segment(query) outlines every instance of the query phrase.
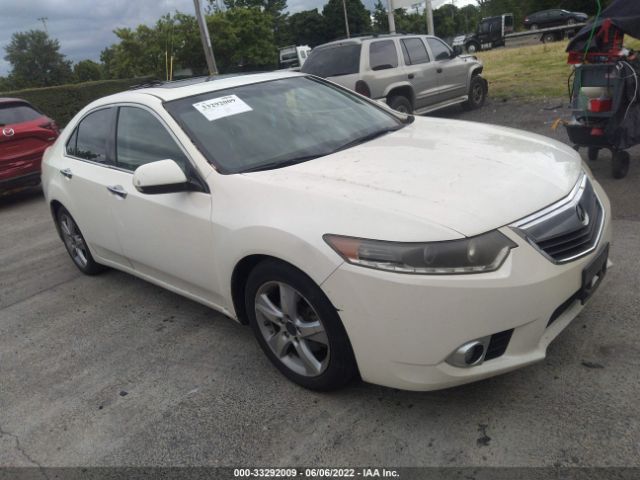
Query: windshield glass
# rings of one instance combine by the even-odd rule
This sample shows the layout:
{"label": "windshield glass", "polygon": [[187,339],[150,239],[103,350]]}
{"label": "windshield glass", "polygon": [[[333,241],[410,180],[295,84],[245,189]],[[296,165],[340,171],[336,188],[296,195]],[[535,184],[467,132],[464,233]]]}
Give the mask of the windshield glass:
{"label": "windshield glass", "polygon": [[346,45],[337,45],[314,50],[310,53],[308,58],[301,70],[302,72],[322,77],[328,77],[348,75],[358,73],[360,62],[361,44],[348,44]]}
{"label": "windshield glass", "polygon": [[403,123],[398,118],[354,94],[310,77],[293,77],[212,92],[168,102],[165,107],[181,126],[208,160],[222,173],[236,173],[252,170],[277,168],[323,156],[402,127]]}

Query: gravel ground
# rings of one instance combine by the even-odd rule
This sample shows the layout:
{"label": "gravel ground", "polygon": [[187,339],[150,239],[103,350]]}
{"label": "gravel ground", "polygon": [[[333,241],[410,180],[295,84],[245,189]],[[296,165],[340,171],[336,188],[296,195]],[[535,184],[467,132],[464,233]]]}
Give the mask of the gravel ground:
{"label": "gravel ground", "polygon": [[[0,450],[0,466],[216,465],[235,466],[344,465],[452,466],[640,466],[640,334],[638,329],[640,268],[639,165],[633,164],[628,179],[611,180],[608,155],[590,165],[613,199],[615,241],[610,255],[616,266],[588,307],[549,348],[547,360],[528,368],[470,385],[433,393],[412,393],[357,383],[339,392],[323,394],[306,391],[286,381],[268,362],[247,329],[202,306],[123,273],[111,271],[97,277],[84,277],[75,270],[56,234],[43,198],[38,192],[0,199]],[[456,107],[439,115],[522,128],[565,140],[563,130],[550,131],[552,120],[567,112],[555,108],[561,99],[535,103],[489,103],[479,111],[464,114]]]}

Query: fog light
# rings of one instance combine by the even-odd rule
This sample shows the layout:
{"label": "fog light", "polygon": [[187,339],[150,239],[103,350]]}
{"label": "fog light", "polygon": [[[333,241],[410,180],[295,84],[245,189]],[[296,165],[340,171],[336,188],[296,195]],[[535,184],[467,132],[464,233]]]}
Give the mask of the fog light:
{"label": "fog light", "polygon": [[447,358],[446,362],[453,366],[464,368],[467,368],[479,365],[483,362],[486,353],[487,347],[491,337],[489,336],[483,338],[471,341],[464,344],[457,349]]}

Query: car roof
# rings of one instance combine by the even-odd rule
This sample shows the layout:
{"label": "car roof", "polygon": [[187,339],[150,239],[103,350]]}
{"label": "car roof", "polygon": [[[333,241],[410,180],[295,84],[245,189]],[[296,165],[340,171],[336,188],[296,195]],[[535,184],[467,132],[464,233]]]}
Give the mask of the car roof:
{"label": "car roof", "polygon": [[400,33],[396,34],[392,34],[366,35],[354,37],[335,40],[315,47],[314,50],[321,49],[328,47],[346,45],[358,45],[370,40],[386,39],[400,37],[414,37],[416,36],[432,38],[439,38],[435,36],[416,33]]}
{"label": "car roof", "polygon": [[[272,72],[248,74],[237,74],[221,75],[206,77],[199,77],[169,82],[159,82],[144,84],[135,87],[127,92],[134,93],[151,95],[165,101],[169,101],[199,95],[205,93],[241,86],[281,79],[307,75],[288,70]],[[126,96],[126,91],[103,98],[105,100],[116,101],[125,100],[120,98]]]}
{"label": "car roof", "polygon": [[0,104],[7,103],[14,103],[18,102],[23,103],[30,105],[31,104],[27,101],[23,99],[18,98],[6,97],[0,97]]}

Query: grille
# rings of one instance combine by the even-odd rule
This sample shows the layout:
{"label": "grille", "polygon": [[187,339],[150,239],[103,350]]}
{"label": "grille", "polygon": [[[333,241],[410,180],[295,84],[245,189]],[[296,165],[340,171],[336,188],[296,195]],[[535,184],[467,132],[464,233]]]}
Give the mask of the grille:
{"label": "grille", "polygon": [[599,241],[604,223],[604,210],[588,178],[585,174],[569,196],[563,200],[537,214],[514,225],[519,232],[550,259],[557,263],[569,262],[587,254],[595,249]]}
{"label": "grille", "polygon": [[487,349],[484,359],[489,360],[502,356],[505,352],[507,348],[514,330],[510,328],[510,330],[503,331],[492,335],[489,343]]}

